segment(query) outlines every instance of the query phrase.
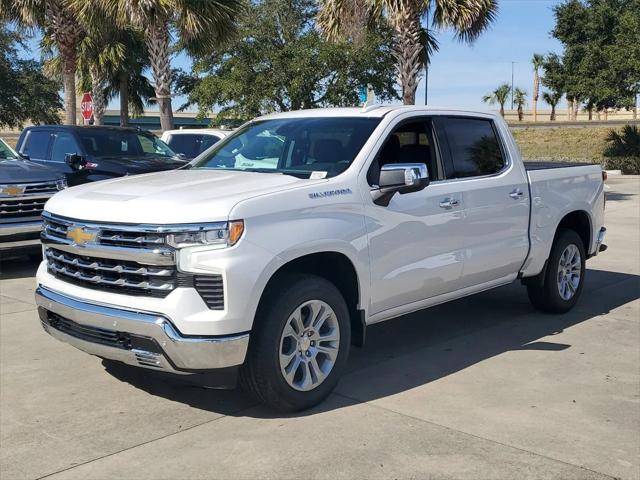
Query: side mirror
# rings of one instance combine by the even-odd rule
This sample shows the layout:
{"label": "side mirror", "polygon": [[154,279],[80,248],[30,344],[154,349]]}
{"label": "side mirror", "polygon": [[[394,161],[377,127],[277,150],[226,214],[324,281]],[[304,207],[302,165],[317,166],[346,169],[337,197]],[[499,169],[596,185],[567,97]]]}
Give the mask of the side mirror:
{"label": "side mirror", "polygon": [[70,166],[74,170],[82,170],[85,166],[87,162],[85,157],[82,156],[75,153],[65,155],[65,163]]}
{"label": "side mirror", "polygon": [[427,165],[418,163],[409,163],[405,164],[385,164],[381,169],[379,181],[379,189],[372,191],[374,203],[381,206],[388,206],[391,199],[396,193],[403,194],[419,191],[425,188],[429,183],[429,177]]}

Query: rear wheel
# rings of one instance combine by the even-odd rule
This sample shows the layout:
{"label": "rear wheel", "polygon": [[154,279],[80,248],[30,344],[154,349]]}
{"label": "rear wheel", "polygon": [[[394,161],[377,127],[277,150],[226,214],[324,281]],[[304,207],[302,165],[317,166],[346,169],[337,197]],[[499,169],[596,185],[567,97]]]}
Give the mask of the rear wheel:
{"label": "rear wheel", "polygon": [[340,292],[334,285],[323,278],[311,275],[287,275],[269,293],[277,297],[262,307],[255,320],[247,360],[241,372],[241,384],[260,401],[276,409],[284,411],[298,411],[312,407],[328,396],[338,382],[347,360],[350,341],[350,325],[348,308]]}
{"label": "rear wheel", "polygon": [[564,313],[571,309],[578,301],[584,284],[585,272],[585,248],[581,238],[575,231],[567,229],[561,229],[558,233],[548,260],[546,270],[540,280],[527,286],[528,295],[532,303],[537,309],[553,313]]}

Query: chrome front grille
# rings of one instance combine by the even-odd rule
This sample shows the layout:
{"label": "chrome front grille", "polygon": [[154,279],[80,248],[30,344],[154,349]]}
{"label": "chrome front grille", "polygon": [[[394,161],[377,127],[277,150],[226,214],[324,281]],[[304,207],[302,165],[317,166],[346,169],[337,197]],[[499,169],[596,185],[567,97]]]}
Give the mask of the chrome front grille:
{"label": "chrome front grille", "polygon": [[29,197],[13,198],[8,198],[0,198],[0,219],[18,219],[24,217],[38,217],[42,214],[47,198],[40,198],[30,199]]}
{"label": "chrome front grille", "polygon": [[143,265],[136,262],[92,257],[62,251],[49,247],[45,251],[45,255],[49,272],[56,277],[69,282],[85,286],[129,294],[159,297],[164,297],[178,286],[178,276],[176,267]]}
{"label": "chrome front grille", "polygon": [[39,218],[43,212],[44,205],[49,198],[59,190],[57,182],[42,182],[44,183],[24,184],[13,184],[1,185],[0,192],[0,222],[14,222],[27,219]]}
{"label": "chrome front grille", "polygon": [[178,272],[175,256],[176,249],[164,243],[167,234],[176,230],[175,226],[114,224],[89,222],[60,217],[44,212],[41,241],[45,247],[45,258],[49,273],[61,280],[81,286],[129,295],[165,297],[178,287],[195,288],[211,310],[224,310],[224,288],[222,275],[191,275]]}

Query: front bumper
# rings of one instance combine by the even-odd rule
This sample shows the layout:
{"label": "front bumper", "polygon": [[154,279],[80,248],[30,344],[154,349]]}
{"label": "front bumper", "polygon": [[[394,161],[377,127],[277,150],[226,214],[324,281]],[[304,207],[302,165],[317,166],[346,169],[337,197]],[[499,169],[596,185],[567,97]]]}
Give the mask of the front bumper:
{"label": "front bumper", "polygon": [[42,222],[39,220],[33,221],[10,223],[0,223],[0,250],[8,250],[12,249],[36,246],[40,244],[40,233]]}
{"label": "front bumper", "polygon": [[249,333],[225,336],[186,336],[181,334],[165,316],[155,313],[122,309],[85,301],[55,292],[40,285],[35,294],[42,326],[52,336],[90,354],[135,366],[181,374],[197,373],[241,365],[245,359],[249,341]]}

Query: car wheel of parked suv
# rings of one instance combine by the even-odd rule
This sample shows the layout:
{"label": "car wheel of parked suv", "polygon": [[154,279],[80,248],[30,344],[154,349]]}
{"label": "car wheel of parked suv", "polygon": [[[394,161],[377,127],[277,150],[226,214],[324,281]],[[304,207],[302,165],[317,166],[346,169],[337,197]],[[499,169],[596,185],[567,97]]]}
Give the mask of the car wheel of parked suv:
{"label": "car wheel of parked suv", "polygon": [[553,245],[542,280],[528,285],[527,290],[530,301],[539,310],[554,313],[563,313],[569,311],[577,302],[583,288],[586,270],[585,265],[586,255],[582,239],[574,230],[560,229]]}
{"label": "car wheel of parked suv", "polygon": [[337,383],[345,367],[350,343],[350,328],[349,313],[346,303],[339,290],[331,283],[323,278],[311,275],[292,274],[284,277],[267,294],[274,292],[274,299],[261,306],[254,323],[247,360],[241,371],[241,384],[260,401],[280,411],[298,411],[312,407],[328,396]]}

